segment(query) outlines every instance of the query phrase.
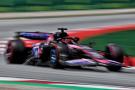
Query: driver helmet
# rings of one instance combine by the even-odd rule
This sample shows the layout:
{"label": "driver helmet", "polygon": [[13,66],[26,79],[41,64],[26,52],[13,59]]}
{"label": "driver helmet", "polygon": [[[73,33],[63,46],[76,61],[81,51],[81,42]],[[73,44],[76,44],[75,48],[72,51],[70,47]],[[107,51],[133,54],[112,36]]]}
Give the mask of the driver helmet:
{"label": "driver helmet", "polygon": [[55,40],[66,37],[69,35],[65,32],[56,32],[54,35],[54,38]]}

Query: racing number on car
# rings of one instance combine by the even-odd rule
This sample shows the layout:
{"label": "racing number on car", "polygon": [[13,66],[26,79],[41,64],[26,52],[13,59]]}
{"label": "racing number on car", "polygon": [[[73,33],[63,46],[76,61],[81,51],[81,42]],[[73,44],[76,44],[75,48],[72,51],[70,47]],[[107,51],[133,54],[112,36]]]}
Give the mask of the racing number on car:
{"label": "racing number on car", "polygon": [[40,53],[41,51],[39,47],[39,46],[35,47],[34,47],[32,51],[33,51],[33,54],[35,58],[39,58],[40,57]]}

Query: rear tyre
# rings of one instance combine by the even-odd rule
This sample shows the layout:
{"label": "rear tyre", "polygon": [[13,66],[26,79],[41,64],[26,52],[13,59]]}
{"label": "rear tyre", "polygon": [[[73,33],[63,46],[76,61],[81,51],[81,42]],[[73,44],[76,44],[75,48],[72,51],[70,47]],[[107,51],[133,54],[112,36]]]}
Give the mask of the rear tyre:
{"label": "rear tyre", "polygon": [[5,54],[5,58],[7,62],[7,63],[12,64],[22,64],[25,60],[26,56],[25,52],[25,48],[24,43],[20,40],[13,40],[9,41],[9,43],[7,44],[7,48],[5,53],[4,56]]}
{"label": "rear tyre", "polygon": [[[108,44],[105,50],[106,55],[104,56],[107,58],[111,60],[117,61],[118,62],[122,64],[124,60],[124,54],[123,49],[119,46],[115,44]],[[107,69],[111,71],[120,71],[122,69],[122,65],[110,65],[106,67],[108,68]]]}

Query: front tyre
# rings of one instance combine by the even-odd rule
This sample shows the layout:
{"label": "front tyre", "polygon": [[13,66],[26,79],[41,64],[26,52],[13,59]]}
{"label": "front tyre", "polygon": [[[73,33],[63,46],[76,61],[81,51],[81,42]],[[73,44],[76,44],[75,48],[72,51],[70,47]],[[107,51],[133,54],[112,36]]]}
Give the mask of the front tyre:
{"label": "front tyre", "polygon": [[110,65],[106,67],[109,71],[113,71],[116,72],[121,70],[122,68],[122,66],[120,66]]}
{"label": "front tyre", "polygon": [[106,55],[105,56],[106,58],[117,62],[121,64],[121,65],[114,65],[116,64],[112,65],[108,65],[107,68],[108,70],[113,71],[120,71],[122,69],[122,64],[124,61],[124,54],[123,49],[119,46],[115,44],[108,44],[105,50]]}
{"label": "front tyre", "polygon": [[106,56],[105,54],[106,58],[107,58],[118,62],[123,63],[124,59],[124,54],[123,49],[119,46],[115,44],[108,44],[105,50]]}

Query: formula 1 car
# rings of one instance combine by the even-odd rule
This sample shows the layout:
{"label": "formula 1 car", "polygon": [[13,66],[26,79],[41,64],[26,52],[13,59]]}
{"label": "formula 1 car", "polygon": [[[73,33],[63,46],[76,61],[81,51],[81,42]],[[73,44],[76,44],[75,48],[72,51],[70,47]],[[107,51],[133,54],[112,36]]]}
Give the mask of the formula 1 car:
{"label": "formula 1 car", "polygon": [[[19,35],[17,36],[17,40],[15,40],[9,41],[6,53],[7,61],[10,63],[19,63],[30,64],[34,65],[45,64],[53,68],[75,67],[92,66],[103,66],[107,68],[108,70],[113,71],[117,71],[121,70],[123,61],[124,55],[122,48],[115,44],[108,44],[105,49],[105,51],[97,51],[90,47],[85,45],[80,45],[78,42],[78,40],[80,39],[71,37],[65,32],[63,31],[66,29],[60,28],[61,32],[58,32],[54,34],[50,33],[30,32],[19,32]],[[31,43],[32,41],[32,47],[31,45],[28,49],[27,44],[27,38],[29,41],[29,38]],[[34,41],[37,40],[38,38],[38,41]],[[21,39],[24,38],[26,39]]]}

